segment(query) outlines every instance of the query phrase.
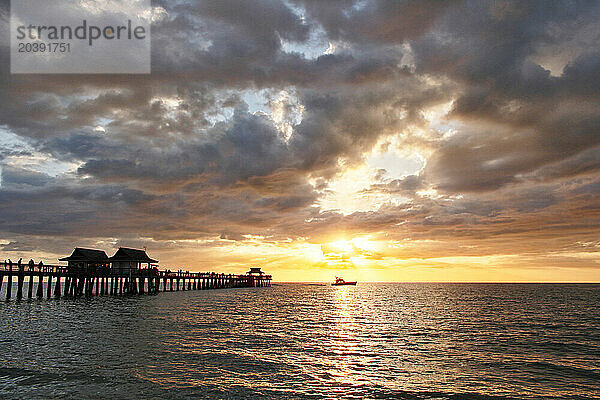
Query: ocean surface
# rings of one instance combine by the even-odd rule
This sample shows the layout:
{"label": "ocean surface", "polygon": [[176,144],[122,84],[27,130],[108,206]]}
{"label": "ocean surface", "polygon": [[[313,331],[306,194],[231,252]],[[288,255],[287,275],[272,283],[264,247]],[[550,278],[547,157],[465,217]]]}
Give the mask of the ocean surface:
{"label": "ocean surface", "polygon": [[312,284],[277,284],[271,287],[164,293],[153,296],[91,298],[0,302],[0,399],[133,399],[237,398],[282,399],[459,399],[600,398],[600,285],[508,284],[409,284],[360,283],[355,288]]}

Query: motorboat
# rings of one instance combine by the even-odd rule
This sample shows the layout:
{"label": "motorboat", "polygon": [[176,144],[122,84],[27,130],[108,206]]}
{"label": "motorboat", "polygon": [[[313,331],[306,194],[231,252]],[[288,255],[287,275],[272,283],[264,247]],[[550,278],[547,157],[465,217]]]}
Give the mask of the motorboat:
{"label": "motorboat", "polygon": [[350,282],[346,282],[343,278],[339,277],[336,277],[335,282],[330,285],[335,286],[341,286],[350,285],[354,286],[358,283],[356,281]]}

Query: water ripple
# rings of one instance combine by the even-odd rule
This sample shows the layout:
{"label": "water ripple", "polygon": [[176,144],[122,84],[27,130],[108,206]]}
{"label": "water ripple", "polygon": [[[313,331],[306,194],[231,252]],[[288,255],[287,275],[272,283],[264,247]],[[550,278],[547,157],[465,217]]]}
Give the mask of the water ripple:
{"label": "water ripple", "polygon": [[267,288],[164,293],[157,296],[123,297],[96,297],[91,299],[10,302],[0,303],[3,333],[0,337],[0,398],[175,398],[383,399],[473,399],[594,398],[600,391],[600,342],[600,285],[372,284],[338,288],[323,285],[283,284]]}

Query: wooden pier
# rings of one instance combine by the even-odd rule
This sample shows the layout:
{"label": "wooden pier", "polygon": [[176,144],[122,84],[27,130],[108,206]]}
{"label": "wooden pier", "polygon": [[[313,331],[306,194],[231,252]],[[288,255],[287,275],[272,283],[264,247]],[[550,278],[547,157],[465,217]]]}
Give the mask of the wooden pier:
{"label": "wooden pier", "polygon": [[92,268],[76,268],[67,266],[38,264],[28,263],[0,262],[0,292],[6,283],[6,300],[12,299],[13,291],[13,279],[17,277],[16,299],[33,298],[35,285],[35,297],[42,298],[78,297],[82,296],[109,295],[154,294],[169,291],[184,291],[252,287],[263,287],[271,285],[272,276],[261,272],[255,268],[245,274],[229,274],[210,272],[197,272],[160,270],[156,267],[138,268],[125,271],[108,267]]}

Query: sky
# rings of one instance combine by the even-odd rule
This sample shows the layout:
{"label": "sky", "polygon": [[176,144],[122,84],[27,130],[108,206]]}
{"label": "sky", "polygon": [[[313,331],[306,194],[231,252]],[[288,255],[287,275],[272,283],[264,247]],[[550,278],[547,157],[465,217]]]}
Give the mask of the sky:
{"label": "sky", "polygon": [[600,2],[333,0],[254,0],[152,1],[152,74],[130,75],[10,75],[7,0],[0,5],[0,259],[40,259],[53,264],[76,246],[103,249],[111,256],[119,246],[143,248],[165,268],[241,273],[257,265],[280,281],[328,281],[338,276],[361,281],[600,281]]}

